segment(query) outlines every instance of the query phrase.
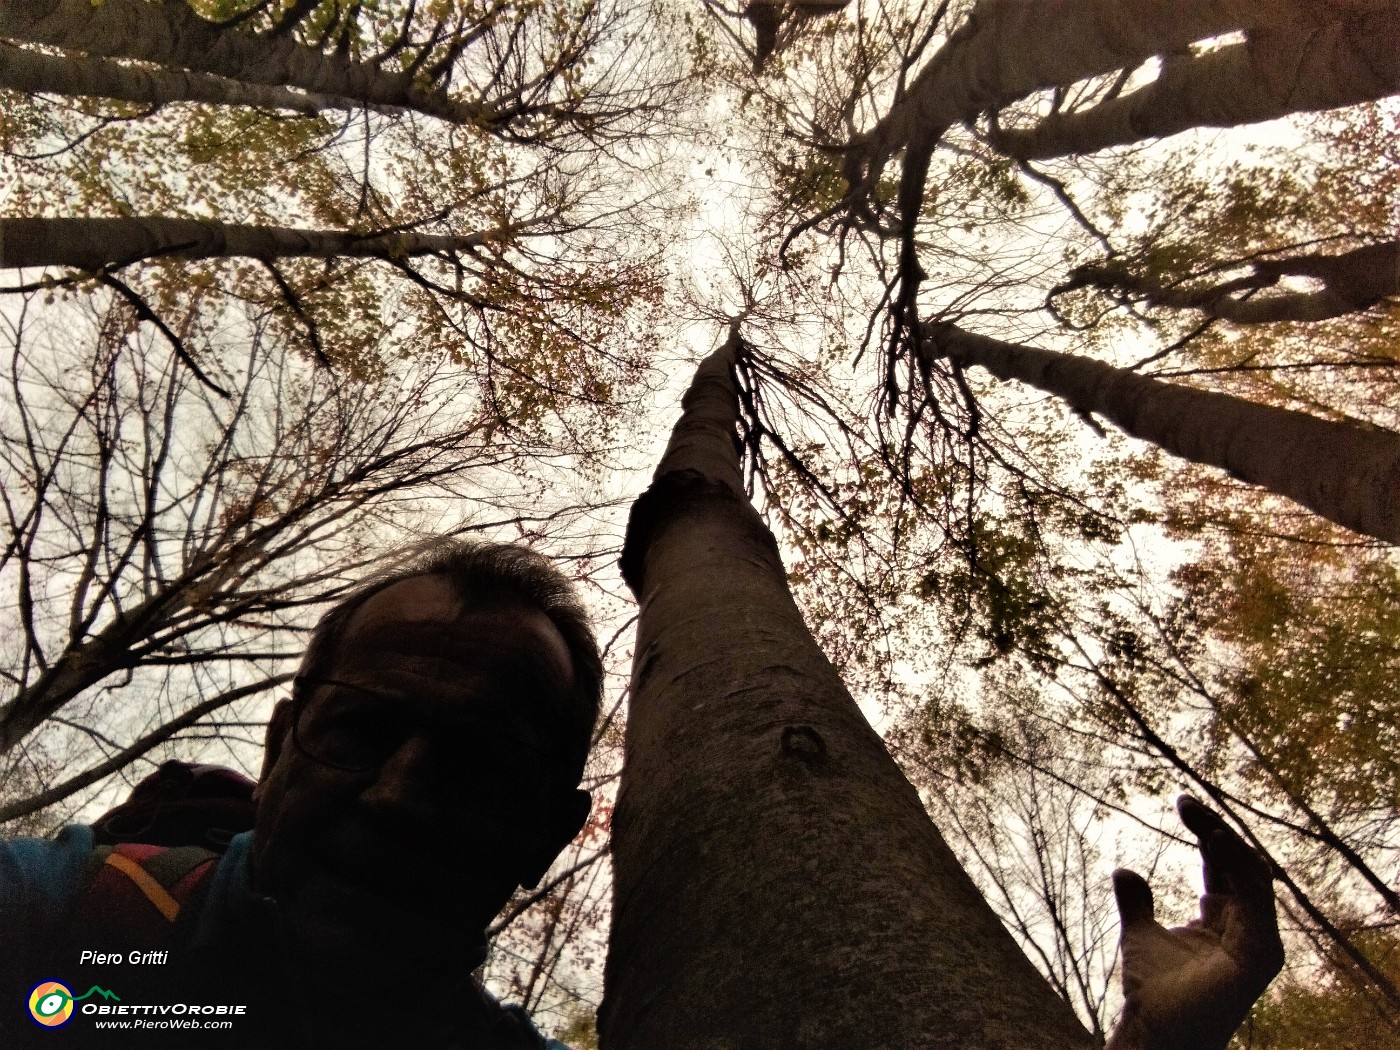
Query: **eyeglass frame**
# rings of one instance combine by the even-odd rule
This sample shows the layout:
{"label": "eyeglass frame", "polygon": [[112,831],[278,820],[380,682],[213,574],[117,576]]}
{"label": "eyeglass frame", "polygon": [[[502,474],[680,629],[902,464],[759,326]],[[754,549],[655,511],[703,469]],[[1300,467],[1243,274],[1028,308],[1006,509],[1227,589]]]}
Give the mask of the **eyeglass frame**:
{"label": "eyeglass frame", "polygon": [[[292,679],[291,735],[293,744],[299,753],[313,762],[343,772],[361,775],[382,769],[398,748],[390,751],[382,758],[364,765],[349,765],[328,759],[306,746],[302,739],[300,723],[310,703],[310,689],[322,686],[347,689],[382,700],[404,701],[403,697],[369,687],[327,677],[299,675]],[[553,767],[552,761],[561,757],[563,749],[557,746],[539,745],[510,734],[515,741],[543,758],[542,768],[547,772]]]}

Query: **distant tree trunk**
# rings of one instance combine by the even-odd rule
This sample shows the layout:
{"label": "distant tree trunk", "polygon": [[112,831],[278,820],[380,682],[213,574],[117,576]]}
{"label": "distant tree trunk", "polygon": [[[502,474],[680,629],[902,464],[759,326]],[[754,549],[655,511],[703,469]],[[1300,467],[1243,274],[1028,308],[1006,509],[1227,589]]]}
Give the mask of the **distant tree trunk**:
{"label": "distant tree trunk", "polygon": [[373,63],[311,48],[288,34],[258,33],[222,28],[200,17],[183,2],[152,3],[145,0],[7,0],[0,4],[0,35],[12,40],[45,44],[105,57],[135,59],[208,73],[247,83],[296,87],[313,94],[333,96],[369,105],[407,108],[456,123],[490,122],[492,115],[485,107],[457,101],[441,90],[420,87],[411,73],[384,71]]}
{"label": "distant tree trunk", "polygon": [[[1133,69],[1154,56],[1179,54],[1195,42],[1234,31],[1298,27],[1322,28],[1338,21],[1336,8],[1303,0],[1239,0],[1205,3],[1166,3],[1159,0],[980,0],[868,133],[859,136],[844,153],[842,174],[851,188],[854,211],[871,214],[884,210],[879,200],[882,173],[898,154],[903,153],[896,205],[900,222],[899,280],[891,311],[898,332],[910,331],[916,322],[918,291],[922,278],[915,233],[924,204],[925,187],[933,155],[944,135],[956,124],[969,123],[1042,89],[1065,88],[1087,78]],[[1349,0],[1351,13],[1394,8],[1397,0]]]}
{"label": "distant tree trunk", "polygon": [[623,773],[612,826],[616,897],[599,1030],[604,1050],[807,1048],[866,1050],[1089,1047],[1090,1038],[1017,947],[931,824],[912,785],[903,777],[807,630],[788,590],[776,543],[742,490],[735,433],[737,402],[731,368],[741,345],[736,322],[725,344],[700,366],[653,484],[633,507],[623,559],[624,576],[641,603]]}
{"label": "distant tree trunk", "polygon": [[125,65],[109,59],[60,57],[0,43],[0,87],[22,92],[97,97],[157,105],[185,102],[278,109],[314,115],[327,110],[356,108],[361,104],[347,99],[296,91],[285,87],[251,84],[203,73]]}
{"label": "distant tree trunk", "polygon": [[1084,154],[1153,137],[1164,137],[1196,127],[1227,127],[1279,118],[1290,114],[1358,104],[1400,91],[1400,4],[1320,26],[1300,23],[1251,31],[1244,43],[1195,56],[1168,58],[1158,78],[1140,89],[1077,112],[1051,114],[1030,128],[1001,131],[993,136],[995,147],[1019,159],[1040,159],[1071,154]]}
{"label": "distant tree trunk", "polygon": [[873,186],[886,163],[903,147],[909,150],[904,164],[906,183],[916,177],[920,189],[936,142],[952,124],[972,120],[987,109],[996,109],[1036,91],[1135,66],[1156,55],[1178,51],[1196,41],[1235,30],[1300,21],[1315,24],[1337,16],[1328,9],[1295,0],[1238,0],[1228,3],[1171,3],[1111,0],[982,0],[914,79],[903,96],[847,156],[847,177],[852,183]]}
{"label": "distant tree trunk", "polygon": [[94,270],[167,254],[186,259],[239,256],[268,260],[289,257],[379,257],[395,259],[438,252],[461,252],[486,245],[501,233],[476,233],[459,236],[431,235],[403,232],[360,235],[345,232],[267,227],[149,216],[126,218],[30,218],[0,219],[0,269],[59,265]]}
{"label": "distant tree trunk", "polygon": [[[1336,254],[1320,253],[1255,260],[1250,264],[1255,274],[1206,288],[1163,287],[1117,266],[1084,267],[1077,271],[1065,289],[1089,284],[1120,289],[1141,296],[1151,306],[1201,310],[1209,316],[1241,325],[1287,321],[1308,322],[1328,319],[1369,308],[1389,297],[1400,296],[1400,241],[1391,240]],[[1323,282],[1321,290],[1235,298],[1236,293],[1256,291],[1273,286],[1284,276],[1308,277]]]}
{"label": "distant tree trunk", "polygon": [[928,353],[945,356],[963,365],[980,365],[1002,379],[1016,379],[1055,395],[1079,411],[1103,416],[1131,435],[1153,443],[1175,455],[1226,470],[1238,478],[1290,498],[1334,522],[1393,544],[1400,543],[1400,437],[1390,431],[1325,420],[1299,412],[1160,381],[1083,357],[1014,344],[970,333],[948,324],[925,325]]}

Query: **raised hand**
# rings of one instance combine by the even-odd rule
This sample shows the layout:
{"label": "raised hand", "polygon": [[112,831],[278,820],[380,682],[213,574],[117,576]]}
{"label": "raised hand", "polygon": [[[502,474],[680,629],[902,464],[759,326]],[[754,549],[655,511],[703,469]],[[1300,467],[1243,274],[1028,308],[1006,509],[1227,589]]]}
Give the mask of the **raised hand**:
{"label": "raised hand", "polygon": [[1247,1015],[1251,1006],[1282,967],[1284,955],[1278,931],[1270,866],[1211,810],[1186,794],[1176,802],[1181,821],[1197,836],[1203,860],[1205,888],[1200,916],[1184,926],[1167,929],[1155,920],[1152,892],[1144,878],[1123,868],[1113,873],[1114,889],[1122,924],[1122,957],[1125,1004],[1122,1019],[1107,1043],[1108,1050],[1221,1050]]}

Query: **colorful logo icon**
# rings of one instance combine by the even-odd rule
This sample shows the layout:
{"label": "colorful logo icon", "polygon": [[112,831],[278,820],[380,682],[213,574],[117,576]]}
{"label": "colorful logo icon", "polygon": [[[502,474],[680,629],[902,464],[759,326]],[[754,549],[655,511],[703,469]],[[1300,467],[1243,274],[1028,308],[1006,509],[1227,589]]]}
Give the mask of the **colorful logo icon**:
{"label": "colorful logo icon", "polygon": [[64,1025],[70,1020],[74,1010],[74,1001],[71,991],[60,982],[50,980],[41,982],[32,989],[28,998],[28,1005],[31,1016],[39,1025],[54,1028]]}
{"label": "colorful logo icon", "polygon": [[68,1023],[74,1011],[74,1004],[96,993],[105,999],[121,1001],[119,997],[113,992],[94,985],[83,995],[75,997],[65,985],[57,981],[49,980],[38,983],[29,993],[28,1006],[31,1016],[36,1023],[45,1027],[56,1028]]}

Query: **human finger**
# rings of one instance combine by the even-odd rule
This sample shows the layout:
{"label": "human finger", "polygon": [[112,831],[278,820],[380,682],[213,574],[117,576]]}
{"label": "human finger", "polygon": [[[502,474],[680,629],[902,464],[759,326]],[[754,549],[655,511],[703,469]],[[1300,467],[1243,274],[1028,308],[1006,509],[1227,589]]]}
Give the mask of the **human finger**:
{"label": "human finger", "polygon": [[1219,867],[1228,871],[1233,890],[1224,912],[1226,920],[1220,929],[1226,949],[1266,983],[1282,968],[1283,948],[1279,932],[1271,869],[1264,857],[1235,836],[1214,832],[1211,837],[1211,851]]}
{"label": "human finger", "polygon": [[1216,814],[1190,799],[1187,805],[1177,804],[1184,818],[1190,813],[1188,826],[1199,835],[1208,891],[1201,899],[1202,924],[1222,935],[1226,950],[1262,981],[1261,988],[1281,969],[1284,955],[1278,928],[1272,881],[1272,868],[1268,860],[1231,829]]}
{"label": "human finger", "polygon": [[1233,892],[1231,860],[1237,855],[1223,845],[1226,840],[1234,840],[1244,845],[1218,814],[1188,794],[1182,794],[1177,801],[1178,814],[1186,827],[1196,835],[1202,856],[1205,891],[1207,895]]}
{"label": "human finger", "polygon": [[1236,896],[1273,899],[1272,881],[1273,877],[1272,867],[1266,858],[1234,832],[1227,828],[1213,831],[1209,837],[1208,850],[1212,865],[1227,878]]}
{"label": "human finger", "polygon": [[1112,874],[1113,889],[1124,933],[1136,926],[1154,922],[1155,913],[1153,895],[1150,887],[1144,879],[1136,873],[1127,869],[1117,869]]}

